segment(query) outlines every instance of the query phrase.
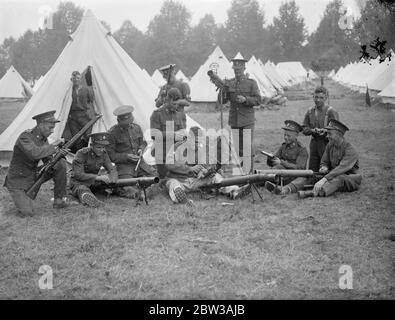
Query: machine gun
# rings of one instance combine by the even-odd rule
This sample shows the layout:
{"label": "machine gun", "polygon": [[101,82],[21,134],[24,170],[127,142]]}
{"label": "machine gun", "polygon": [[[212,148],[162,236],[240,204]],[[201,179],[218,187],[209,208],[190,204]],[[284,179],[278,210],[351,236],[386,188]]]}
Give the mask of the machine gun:
{"label": "machine gun", "polygon": [[115,182],[112,182],[108,184],[105,184],[106,187],[111,188],[130,186],[136,186],[144,191],[144,199],[147,205],[148,205],[148,203],[146,193],[146,188],[147,188],[153,184],[159,183],[159,177],[155,176],[153,177],[145,177],[131,178],[119,179]]}
{"label": "machine gun", "polygon": [[300,177],[309,178],[316,180],[321,179],[325,174],[317,172],[310,170],[278,169],[269,169],[267,170],[254,170],[254,173],[257,174],[266,175],[272,182],[279,183],[282,187],[283,183],[283,178],[286,177],[292,177],[296,178]]}
{"label": "machine gun", "polygon": [[94,119],[90,120],[82,129],[59,149],[51,158],[40,170],[35,181],[26,191],[26,195],[33,200],[35,199],[39,191],[42,184],[47,181],[50,177],[54,167],[59,160],[63,157],[62,150],[66,150],[71,148],[96,122],[96,121],[102,117],[102,115],[97,115]]}

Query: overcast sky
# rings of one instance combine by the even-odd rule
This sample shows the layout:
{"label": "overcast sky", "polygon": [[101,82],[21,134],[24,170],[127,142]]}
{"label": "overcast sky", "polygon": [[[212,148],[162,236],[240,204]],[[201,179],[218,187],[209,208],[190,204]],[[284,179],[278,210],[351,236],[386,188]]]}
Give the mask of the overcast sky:
{"label": "overcast sky", "polygon": [[[71,0],[77,5],[86,9],[91,9],[100,20],[104,20],[109,23],[113,31],[117,30],[125,19],[129,19],[138,28],[144,32],[152,18],[159,13],[163,0]],[[38,28],[41,14],[40,11],[47,6],[55,10],[61,0],[0,0],[0,43],[7,37],[12,36],[16,38],[23,34],[28,29],[37,30]],[[227,17],[227,10],[230,8],[231,0],[180,0],[185,5],[192,15],[192,25],[196,24],[206,13],[212,13],[217,23],[224,23]],[[331,0],[295,0],[300,8],[300,12],[305,19],[306,26],[310,33],[316,29],[326,6]],[[273,17],[278,15],[278,10],[282,0],[258,0],[265,13],[266,22],[271,23]],[[342,0],[357,16],[359,10],[355,0]]]}

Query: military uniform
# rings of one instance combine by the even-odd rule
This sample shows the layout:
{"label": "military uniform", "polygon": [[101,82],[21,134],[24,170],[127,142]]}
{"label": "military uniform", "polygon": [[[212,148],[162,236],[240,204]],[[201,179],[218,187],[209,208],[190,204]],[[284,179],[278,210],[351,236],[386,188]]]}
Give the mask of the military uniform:
{"label": "military uniform", "polygon": [[[228,122],[230,127],[238,130],[238,135],[233,135],[237,145],[239,146],[238,151],[239,156],[243,158],[243,130],[247,129],[251,129],[251,153],[254,154],[253,145],[253,140],[255,121],[255,109],[252,107],[259,105],[261,101],[261,98],[258,86],[255,80],[247,78],[244,74],[239,77],[226,81],[227,90],[223,90],[222,103],[230,102],[229,118]],[[246,60],[239,54],[232,60],[234,69],[239,67],[244,68]],[[236,98],[240,95],[245,96],[246,101],[242,103],[237,102]],[[250,156],[251,168],[252,171],[253,160]]]}
{"label": "military uniform", "polygon": [[[86,147],[78,150],[72,163],[72,175],[70,185],[73,195],[79,199],[82,203],[95,206],[99,203],[93,193],[104,190],[107,187],[103,183],[96,181],[101,168],[104,167],[107,172],[111,182],[116,182],[118,177],[117,172],[105,150],[100,156],[96,154],[92,147]],[[108,142],[108,138],[106,137],[106,133],[97,133],[90,135],[93,143],[97,143],[105,145],[104,141]]]}
{"label": "military uniform", "polygon": [[324,106],[320,111],[316,106],[312,107],[306,112],[303,123],[303,134],[312,136],[310,143],[310,152],[309,169],[315,171],[315,172],[319,170],[320,161],[323,154],[328,141],[326,134],[320,135],[312,131],[316,128],[322,129],[333,119],[339,120],[338,114],[331,106]]}
{"label": "military uniform", "polygon": [[[166,134],[170,135],[174,134],[174,132],[186,129],[186,114],[182,111],[170,110],[168,107],[168,102],[160,108],[154,111],[151,116],[150,121],[150,126],[152,131],[154,129],[159,131],[162,135],[162,140],[158,142],[153,131],[151,134],[155,142],[154,146],[155,150],[156,167],[160,177],[163,178],[166,174],[166,167],[163,165],[166,161],[166,155],[172,146],[174,142],[170,145],[167,144]],[[167,132],[168,129],[172,129],[166,127],[166,123],[173,124],[173,129],[172,127],[173,132]],[[157,151],[160,149],[161,153]],[[160,155],[162,152],[162,158]]]}
{"label": "military uniform", "polygon": [[[180,99],[184,99],[188,101],[191,101],[190,93],[190,89],[189,85],[185,82],[175,79],[171,83],[167,83],[161,87],[158,96],[155,100],[156,107],[160,107],[165,103],[166,97],[166,93],[170,91],[169,90],[173,88],[177,88],[181,94]],[[173,64],[171,65],[164,66],[159,69],[159,71],[163,74],[161,75],[167,76],[167,73],[170,72],[174,73],[174,69],[175,65]],[[183,111],[183,107],[179,105],[177,111]]]}
{"label": "military uniform", "polygon": [[[358,190],[362,180],[362,176],[358,173],[359,165],[358,154],[351,144],[343,138],[340,143],[329,142],[326,147],[320,163],[320,170],[324,167],[328,169],[328,171],[321,180],[316,183],[322,183],[320,194],[320,196],[331,196],[335,191],[350,192]],[[298,178],[289,184],[289,192],[295,192],[301,190],[306,182],[307,184],[309,180],[305,178]],[[338,130],[343,134],[349,129],[338,120],[331,120],[328,126],[324,127],[328,130]]]}
{"label": "military uniform", "polygon": [[[18,138],[14,146],[13,154],[5,181],[4,185],[9,191],[17,208],[22,215],[31,217],[34,213],[33,208],[33,200],[26,195],[26,190],[32,186],[37,177],[40,168],[38,165],[40,160],[44,162],[57,152],[57,147],[48,143],[47,138],[42,135],[38,127],[24,131]],[[63,199],[66,195],[66,187],[67,183],[66,170],[66,163],[65,159],[60,159],[54,167],[51,177],[54,181],[54,199]],[[53,122],[59,122],[54,117],[55,111],[50,111],[32,117],[38,122],[42,121]]]}
{"label": "military uniform", "polygon": [[[114,125],[108,132],[109,145],[107,150],[111,160],[116,164],[118,174],[121,179],[145,175],[153,175],[154,172],[153,168],[146,164],[142,158],[137,173],[135,170],[139,157],[138,152],[143,152],[147,145],[141,127],[135,123],[130,123],[127,127],[118,124]],[[131,116],[130,106],[122,106],[114,110],[114,114],[121,121]],[[135,160],[130,159],[129,154],[132,154],[136,156]]]}
{"label": "military uniform", "polygon": [[[280,164],[275,165],[272,158],[268,158],[267,161],[268,166],[273,167],[276,169],[290,169],[295,170],[299,169],[303,170],[306,169],[307,162],[308,158],[308,153],[306,148],[297,140],[288,144],[284,142],[274,155],[277,158],[281,160]],[[303,129],[297,122],[290,120],[286,120],[283,129],[300,133]],[[282,182],[284,185],[288,184],[296,178],[290,177],[283,177]],[[266,186],[271,184],[267,183]]]}

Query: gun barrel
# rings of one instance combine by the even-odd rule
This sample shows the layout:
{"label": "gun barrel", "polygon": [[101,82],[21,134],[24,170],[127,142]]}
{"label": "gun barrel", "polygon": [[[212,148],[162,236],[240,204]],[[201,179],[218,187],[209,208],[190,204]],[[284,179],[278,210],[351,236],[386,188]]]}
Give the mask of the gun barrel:
{"label": "gun barrel", "polygon": [[149,185],[157,183],[159,183],[160,178],[156,176],[154,177],[147,177],[131,178],[119,179],[111,185],[118,186],[130,186],[139,184],[140,185]]}
{"label": "gun barrel", "polygon": [[295,170],[289,169],[291,170],[279,169],[269,169],[267,170],[254,170],[255,175],[256,174],[270,174],[275,176],[292,177],[312,177],[318,174],[311,170]]}
{"label": "gun barrel", "polygon": [[211,184],[203,186],[205,187],[210,187],[217,188],[235,185],[240,185],[256,183],[261,183],[267,181],[274,181],[275,177],[275,175],[269,174],[250,174],[252,175],[236,176],[228,178],[225,178],[219,182],[218,182]]}

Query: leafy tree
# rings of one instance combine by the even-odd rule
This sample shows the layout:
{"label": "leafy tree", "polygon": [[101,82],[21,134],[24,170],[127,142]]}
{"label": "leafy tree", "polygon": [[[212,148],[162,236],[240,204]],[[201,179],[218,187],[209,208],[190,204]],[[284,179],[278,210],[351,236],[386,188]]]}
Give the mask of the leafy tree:
{"label": "leafy tree", "polygon": [[312,68],[317,71],[335,69],[357,58],[356,54],[358,50],[353,33],[347,29],[343,30],[339,27],[339,22],[341,18],[341,9],[343,5],[342,0],[334,0],[327,5],[322,19],[317,29],[310,37],[309,42],[310,50],[314,55],[312,58]]}
{"label": "leafy tree", "polygon": [[229,57],[234,57],[239,50],[246,58],[252,55],[261,55],[264,39],[265,32],[264,27],[265,22],[263,9],[262,11],[257,0],[232,0],[231,7],[227,12],[228,18],[225,24],[226,33],[224,35],[218,42]]}
{"label": "leafy tree", "polygon": [[196,26],[191,29],[189,33],[185,52],[187,68],[184,71],[190,75],[193,75],[211,52],[214,48],[216,44],[216,40],[217,28],[214,17],[210,14],[206,14],[199,22]]}
{"label": "leafy tree", "polygon": [[161,8],[160,13],[153,18],[149,24],[147,32],[147,47],[146,49],[149,54],[146,58],[144,63],[148,68],[149,72],[153,72],[154,69],[164,64],[175,63],[183,70],[186,65],[183,53],[186,46],[187,35],[190,29],[190,23],[191,15],[184,5],[177,1],[169,0],[165,0]]}
{"label": "leafy tree", "polygon": [[369,55],[375,57],[379,52],[371,48],[370,45],[374,43],[377,38],[380,41],[386,41],[385,47],[386,51],[381,53],[384,57],[391,48],[395,49],[395,4],[393,3],[374,0],[368,0],[361,11],[361,15],[355,25],[355,32],[357,40],[360,45],[367,45]]}
{"label": "leafy tree", "polygon": [[303,49],[303,45],[307,37],[307,32],[304,21],[304,18],[300,15],[298,6],[296,5],[295,1],[291,1],[282,3],[279,9],[279,16],[273,18],[273,25],[269,27],[270,38],[269,42],[272,49],[269,55],[270,58],[275,61],[286,61],[299,60]]}

